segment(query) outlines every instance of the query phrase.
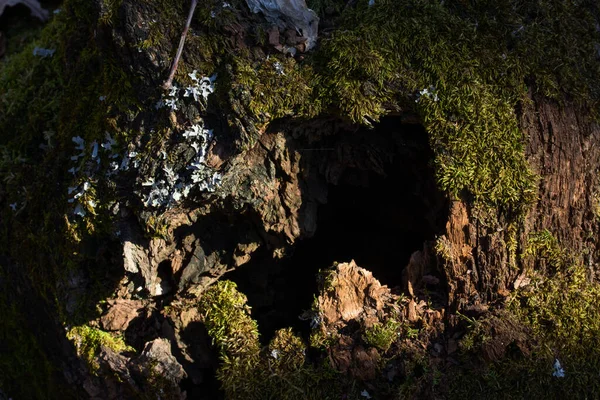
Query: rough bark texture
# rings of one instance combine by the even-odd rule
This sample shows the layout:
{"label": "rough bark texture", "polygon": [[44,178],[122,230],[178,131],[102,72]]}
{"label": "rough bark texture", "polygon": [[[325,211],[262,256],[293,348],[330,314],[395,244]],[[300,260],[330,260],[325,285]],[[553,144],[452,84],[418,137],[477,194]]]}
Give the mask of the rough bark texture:
{"label": "rough bark texture", "polygon": [[[369,187],[373,176],[386,177],[393,163],[416,184],[397,188],[401,196],[418,198],[418,205],[388,218],[410,225],[425,221],[421,226],[397,227],[405,233],[427,237],[409,259],[394,258],[386,268],[398,270],[400,278],[391,289],[380,283],[364,264],[336,264],[333,287],[320,293],[314,306],[321,311],[317,321],[327,337],[334,335],[327,354],[333,368],[361,382],[378,378],[385,350],[366,342],[364,331],[383,324],[393,315],[397,323],[420,325],[420,342],[392,337],[393,351],[430,356],[436,366],[447,366],[457,361],[443,358],[457,352],[459,336],[457,310],[476,317],[485,315],[518,287],[526,286],[531,277],[545,274],[545,261],[519,257],[526,251],[530,234],[548,229],[578,262],[588,265],[591,279],[597,279],[600,219],[600,126],[585,117],[586,112],[570,104],[562,106],[535,96],[517,113],[529,164],[539,176],[537,199],[520,219],[508,210],[491,210],[473,205],[468,199],[451,200],[436,188],[429,158],[434,157],[424,138],[425,132],[412,114],[396,115],[382,123],[384,133],[328,116],[309,121],[280,118],[263,129],[234,99],[224,112],[216,101],[189,104],[168,114],[169,125],[158,136],[159,112],[144,109],[133,117],[120,115],[121,130],[137,132],[126,151],[143,154],[138,171],[114,177],[115,198],[110,205],[112,237],[99,239],[118,249],[108,263],[116,268],[114,289],[107,301],[97,302],[99,316],[85,323],[122,336],[135,352],[117,352],[103,344],[92,358],[99,366],[97,376],[85,367],[65,337],[55,308],[31,289],[31,281],[8,260],[2,260],[0,286],[21,313],[35,312],[26,327],[48,352],[58,386],[76,387],[74,396],[83,399],[82,386],[91,399],[146,398],[213,398],[214,373],[220,362],[196,305],[206,289],[230,272],[264,259],[271,261],[291,257],[297,244],[317,234],[320,207],[329,201],[332,186]],[[119,14],[112,24],[101,25],[95,38],[100,48],[115,56],[118,66],[140,79],[134,83],[138,102],[155,95],[176,45],[163,34],[149,48],[141,50],[137,43],[153,35],[150,22],[162,17],[152,3],[124,0],[114,11]],[[193,189],[189,198],[178,203],[151,207],[143,205],[149,178],[158,180],[170,171],[187,171],[198,150],[182,138],[182,132],[202,119],[210,122],[215,134],[207,139],[205,167],[220,174],[220,184],[212,190]],[[498,311],[484,327],[492,338],[483,348],[483,359],[492,362],[502,359],[514,343],[523,355],[529,352],[528,332]],[[88,277],[74,272],[67,282],[59,282],[66,318],[78,318],[76,305],[84,302],[94,282]],[[263,49],[248,46],[249,26],[231,24],[226,40],[263,61]],[[413,361],[402,359],[387,369],[389,383]],[[192,65],[200,53],[198,42],[191,41],[187,54]],[[93,2],[101,13],[107,12],[107,1]],[[287,27],[268,33],[274,43]],[[91,265],[103,266],[99,249]],[[381,212],[366,209],[365,213],[381,219]],[[368,233],[358,232],[364,242],[369,242]],[[233,67],[224,61],[223,75]],[[411,219],[411,213],[422,214],[423,219]],[[267,292],[268,280],[259,283]]]}
{"label": "rough bark texture", "polygon": [[[449,287],[449,302],[454,307],[478,307],[482,304],[506,296],[514,287],[517,279],[520,283],[525,275],[544,274],[545,263],[541,260],[514,258],[514,249],[522,253],[527,247],[527,239],[531,233],[549,230],[573,256],[575,260],[588,266],[591,276],[595,275],[598,246],[596,235],[598,228],[598,171],[600,167],[600,149],[596,145],[600,137],[600,128],[598,124],[585,117],[585,112],[574,105],[560,105],[542,98],[535,98],[520,111],[520,125],[527,143],[526,154],[531,167],[539,176],[538,199],[530,208],[523,223],[517,223],[518,231],[512,231],[506,215],[482,215],[471,209],[467,203],[459,201],[452,202],[445,235],[451,261],[444,263]],[[509,241],[513,233],[516,247],[511,251]]]}
{"label": "rough bark texture", "polygon": [[597,271],[594,259],[597,260],[598,242],[596,235],[598,231],[598,198],[600,158],[600,149],[597,145],[600,135],[600,125],[590,120],[585,110],[572,105],[561,106],[545,99],[535,99],[534,103],[523,111],[521,117],[521,126],[528,139],[526,154],[530,163],[541,178],[539,184],[539,200],[530,211],[526,226],[529,231],[538,231],[546,229],[553,233],[560,243],[568,248],[575,256],[577,260]]}

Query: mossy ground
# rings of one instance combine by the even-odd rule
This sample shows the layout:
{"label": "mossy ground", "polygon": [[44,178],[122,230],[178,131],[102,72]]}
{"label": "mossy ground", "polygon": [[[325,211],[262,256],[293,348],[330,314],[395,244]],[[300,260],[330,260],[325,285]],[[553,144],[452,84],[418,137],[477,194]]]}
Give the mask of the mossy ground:
{"label": "mossy ground", "polygon": [[[365,345],[377,347],[382,353],[381,375],[368,383],[370,393],[383,398],[515,399],[519,398],[594,398],[600,391],[597,376],[600,366],[596,342],[600,332],[600,323],[597,316],[600,311],[600,284],[587,280],[585,268],[565,261],[569,258],[547,231],[531,236],[529,256],[546,260],[552,272],[511,295],[505,307],[487,315],[479,320],[462,316],[467,333],[459,340],[459,352],[452,356],[452,364],[430,357],[429,352],[416,343],[428,343],[426,327],[420,331],[407,324],[400,324],[394,318],[362,333]],[[289,329],[280,330],[268,346],[260,349],[256,322],[250,318],[245,296],[237,291],[234,283],[223,281],[213,286],[200,301],[199,308],[209,333],[220,353],[221,361],[218,377],[228,398],[300,399],[337,398],[344,395],[348,398],[359,398],[364,385],[332,370],[326,364],[312,364],[306,356],[308,349],[326,351],[332,343],[311,340],[310,347]],[[384,370],[390,365],[401,365],[402,375],[389,382]],[[553,375],[556,359],[561,363],[565,376],[559,377]]]}
{"label": "mossy ground", "polygon": [[[600,392],[598,377],[600,355],[597,340],[600,334],[600,322],[597,317],[600,310],[600,284],[596,281],[590,281],[587,276],[588,272],[584,266],[573,263],[567,249],[562,249],[555,238],[547,230],[531,235],[527,255],[548,262],[547,274],[536,277],[530,285],[514,293],[509,300],[506,309],[508,313],[505,318],[509,318],[528,332],[531,348],[525,354],[514,346],[508,348],[505,356],[491,362],[481,362],[481,347],[493,339],[494,331],[485,328],[489,320],[471,321],[470,333],[462,339],[464,365],[449,374],[450,398],[493,398],[504,399],[527,398],[596,398]],[[564,371],[564,377],[554,376],[554,364],[558,359]]]}

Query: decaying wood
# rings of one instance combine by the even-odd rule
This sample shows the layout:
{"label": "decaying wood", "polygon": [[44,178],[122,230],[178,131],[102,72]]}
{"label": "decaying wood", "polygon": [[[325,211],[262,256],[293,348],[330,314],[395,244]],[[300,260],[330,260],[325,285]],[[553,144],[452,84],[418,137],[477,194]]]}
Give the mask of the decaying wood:
{"label": "decaying wood", "polygon": [[[597,260],[599,252],[597,236],[599,231],[598,200],[600,160],[600,125],[584,117],[586,112],[573,105],[561,106],[547,99],[534,98],[530,105],[520,111],[520,124],[526,140],[526,156],[532,168],[539,176],[538,199],[529,211],[522,227],[517,233],[517,249],[522,252],[526,247],[528,237],[531,233],[547,230],[553,234],[562,246],[575,256],[577,261],[589,266],[591,272],[599,270],[593,260]],[[466,203],[454,202],[451,208],[444,237],[454,260],[443,264],[449,287],[449,301],[456,307],[500,298],[518,285],[523,285],[524,280],[534,269],[543,274],[544,265],[533,265],[530,259],[511,259],[508,243],[509,237],[507,219],[501,215],[488,217],[486,224],[478,222]]]}

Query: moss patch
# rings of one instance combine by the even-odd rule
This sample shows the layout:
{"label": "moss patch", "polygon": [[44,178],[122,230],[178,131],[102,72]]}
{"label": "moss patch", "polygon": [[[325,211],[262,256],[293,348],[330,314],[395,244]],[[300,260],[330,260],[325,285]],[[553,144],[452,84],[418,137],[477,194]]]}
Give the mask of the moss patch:
{"label": "moss patch", "polygon": [[78,356],[85,360],[91,371],[95,373],[98,371],[99,367],[96,357],[99,353],[102,347],[106,347],[118,353],[125,351],[135,352],[133,348],[125,344],[123,338],[86,325],[74,327],[67,332],[67,337],[74,343]]}
{"label": "moss patch", "polygon": [[[544,231],[532,235],[530,242],[530,255],[543,258],[550,266],[547,278],[536,277],[531,285],[519,290],[510,300],[507,309],[510,313],[503,321],[512,320],[527,331],[531,346],[531,352],[523,352],[514,344],[506,348],[506,353],[496,357],[488,357],[487,362],[473,365],[472,360],[481,357],[485,348],[498,339],[498,329],[486,330],[485,326],[495,326],[490,320],[471,321],[471,332],[462,339],[462,346],[467,362],[462,368],[449,373],[451,398],[501,398],[505,399],[522,398],[593,398],[600,390],[597,377],[600,357],[597,342],[600,332],[600,323],[597,316],[600,311],[600,283],[588,280],[586,267],[565,261],[568,257],[566,250],[561,248],[556,240],[549,232]],[[564,377],[555,376],[557,359],[564,371]],[[506,347],[512,340],[503,340]]]}
{"label": "moss patch", "polygon": [[370,346],[376,347],[384,352],[388,350],[393,343],[397,340],[400,335],[400,329],[401,324],[393,318],[390,318],[382,324],[380,323],[376,324],[369,328],[367,328],[363,334],[363,340]]}
{"label": "moss patch", "polygon": [[325,363],[310,364],[306,359],[306,347],[302,340],[289,329],[285,329],[278,331],[266,350],[259,347],[257,323],[250,318],[245,296],[238,292],[234,283],[227,281],[220,281],[208,290],[200,300],[199,307],[204,323],[220,354],[221,364],[216,374],[228,399],[338,399],[345,394],[350,399],[359,399],[359,391],[346,378],[335,371]]}
{"label": "moss patch", "polygon": [[445,3],[439,2],[380,0],[370,7],[365,0],[348,7],[338,1],[326,0],[312,2],[314,9],[331,12],[325,18],[333,20],[334,30],[322,34],[319,48],[302,63],[284,68],[286,75],[276,74],[271,62],[258,66],[241,65],[234,80],[248,90],[233,93],[244,100],[250,113],[263,122],[291,113],[297,117],[312,117],[326,113],[335,114],[357,123],[369,125],[391,110],[417,112],[426,126],[436,157],[435,161],[439,186],[455,196],[468,195],[481,204],[518,211],[535,198],[535,177],[526,164],[523,153],[523,138],[517,123],[515,109],[524,98],[530,85],[543,94],[559,100],[572,99],[588,105],[597,114],[600,92],[597,79],[600,69],[595,59],[594,43],[600,43],[600,35],[595,28],[594,7],[590,4],[573,4],[555,0]]}

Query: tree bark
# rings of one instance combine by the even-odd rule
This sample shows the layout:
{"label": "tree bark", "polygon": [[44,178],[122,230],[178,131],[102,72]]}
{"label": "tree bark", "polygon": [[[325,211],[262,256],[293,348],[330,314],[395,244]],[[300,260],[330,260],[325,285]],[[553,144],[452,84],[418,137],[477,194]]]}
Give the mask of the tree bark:
{"label": "tree bark", "polygon": [[515,280],[523,274],[532,277],[535,273],[544,275],[546,266],[543,260],[534,260],[520,257],[516,258],[510,248],[510,235],[514,233],[517,253],[522,254],[527,247],[528,237],[533,233],[548,230],[557,238],[558,242],[572,254],[574,261],[588,266],[591,278],[596,279],[598,248],[597,234],[598,230],[598,171],[600,167],[600,149],[596,144],[600,138],[600,126],[589,118],[587,111],[572,104],[559,105],[548,99],[532,96],[531,100],[520,110],[519,120],[526,144],[526,156],[531,167],[539,176],[537,201],[532,204],[524,220],[516,222],[517,227],[512,227],[506,215],[500,214],[482,216],[472,209],[468,203],[461,201],[452,202],[445,234],[452,253],[450,262],[442,262],[449,288],[449,303],[452,308],[462,308],[490,302],[501,298],[514,288]]}

